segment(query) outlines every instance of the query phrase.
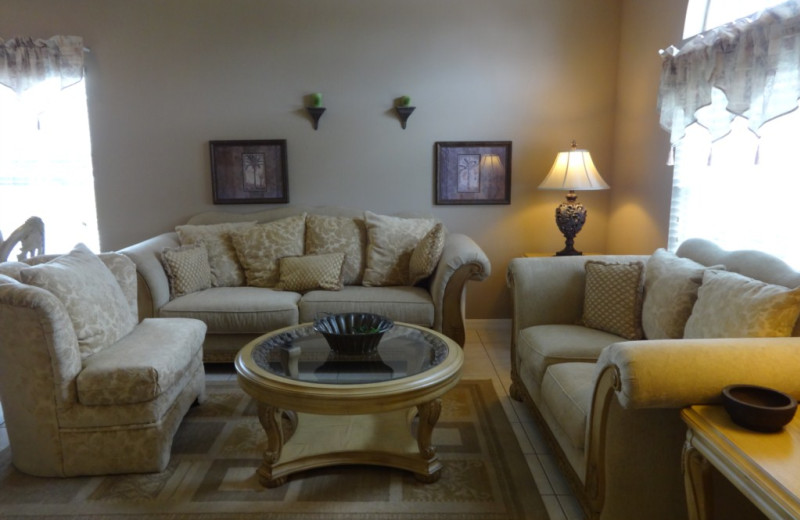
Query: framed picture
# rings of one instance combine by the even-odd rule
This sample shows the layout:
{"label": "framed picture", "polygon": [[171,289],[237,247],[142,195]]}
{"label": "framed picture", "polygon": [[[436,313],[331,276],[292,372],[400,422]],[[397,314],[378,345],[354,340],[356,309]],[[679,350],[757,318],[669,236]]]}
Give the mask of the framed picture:
{"label": "framed picture", "polygon": [[511,141],[492,141],[490,142],[435,142],[435,178],[436,204],[444,205],[471,204],[510,204],[511,154]]}
{"label": "framed picture", "polygon": [[213,204],[224,204],[285,203],[289,201],[288,194],[287,151],[286,140],[243,140],[241,141],[210,141]]}

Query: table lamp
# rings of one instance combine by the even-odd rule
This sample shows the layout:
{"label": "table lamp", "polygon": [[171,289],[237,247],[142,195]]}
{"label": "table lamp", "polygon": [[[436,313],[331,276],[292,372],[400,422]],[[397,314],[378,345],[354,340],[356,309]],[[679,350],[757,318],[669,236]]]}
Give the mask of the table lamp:
{"label": "table lamp", "polygon": [[587,150],[578,149],[573,139],[570,151],[560,152],[549,172],[538,188],[546,190],[568,190],[566,197],[567,201],[560,204],[556,209],[555,216],[557,225],[565,238],[565,248],[555,253],[556,256],[568,256],[581,255],[582,253],[574,249],[574,239],[585,223],[587,211],[583,204],[577,201],[576,190],[601,190],[610,188],[602,178],[593,163],[590,154]]}

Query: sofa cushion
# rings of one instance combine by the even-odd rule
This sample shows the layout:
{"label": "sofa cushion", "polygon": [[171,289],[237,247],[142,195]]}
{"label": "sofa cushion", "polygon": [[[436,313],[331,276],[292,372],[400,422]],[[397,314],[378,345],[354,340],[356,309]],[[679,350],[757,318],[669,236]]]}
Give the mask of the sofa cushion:
{"label": "sofa cushion", "polygon": [[573,446],[579,450],[583,450],[585,445],[587,421],[591,403],[594,386],[593,376],[595,367],[594,363],[574,362],[576,363],[563,363],[550,366],[546,371],[542,385],[542,400]]}
{"label": "sofa cushion", "polygon": [[340,290],[342,286],[342,275],[345,253],[327,253],[329,254],[309,255],[298,257],[284,257],[279,260],[279,281],[275,288],[277,290],[282,290],[303,292],[314,289],[333,290]]}
{"label": "sofa cushion", "polygon": [[611,333],[631,340],[642,339],[641,317],[644,275],[644,264],[638,261],[627,263],[611,263],[588,260],[585,265],[586,276],[583,315],[583,322],[585,326]]}
{"label": "sofa cushion", "polygon": [[603,348],[613,343],[624,341],[622,337],[599,330],[578,325],[558,324],[531,326],[520,331],[517,338],[516,353],[520,365],[526,365],[533,375],[538,386],[542,383],[546,371],[551,365],[567,362],[593,362],[597,360]]}
{"label": "sofa cushion", "polygon": [[176,319],[146,319],[129,334],[113,345],[85,359],[84,366],[76,381],[78,399],[81,404],[89,406],[120,405],[150,401],[160,395],[183,377],[185,373],[192,365],[192,361],[201,350],[206,327],[196,320]]}
{"label": "sofa cushion", "polygon": [[59,256],[48,262],[20,270],[20,278],[23,283],[44,289],[52,293],[64,304],[77,336],[81,357],[85,358],[111,345],[131,331],[136,323],[135,319],[128,302],[116,278],[103,262],[83,244],[78,244],[70,253]]}
{"label": "sofa cushion", "polygon": [[366,286],[381,286],[410,285],[409,269],[410,259],[415,248],[419,242],[431,229],[436,223],[434,219],[428,218],[406,218],[380,215],[367,211],[365,217],[368,239],[366,266],[362,284]]}
{"label": "sofa cushion", "polygon": [[299,322],[313,321],[318,313],[368,312],[384,315],[395,321],[415,324],[429,327],[433,325],[434,319],[434,307],[429,293],[420,287],[400,286],[373,288],[369,288],[361,286],[346,286],[340,291],[311,291],[302,296],[299,305]]}
{"label": "sofa cushion", "polygon": [[790,336],[800,313],[800,288],[793,289],[766,283],[731,272],[714,270],[707,270],[704,275],[702,284],[698,291],[698,297],[685,328],[684,337],[689,338],[775,337]]}
{"label": "sofa cushion", "polygon": [[298,312],[297,305],[301,295],[294,292],[276,291],[268,288],[248,287],[225,288],[220,287],[185,295],[169,302],[159,309],[159,316],[193,318],[203,321],[208,327],[208,333],[262,333],[298,323]]}
{"label": "sofa cushion", "polygon": [[175,228],[179,238],[181,245],[204,244],[207,250],[209,264],[212,276],[212,285],[216,287],[239,286],[245,282],[245,277],[237,256],[232,239],[233,234],[244,230],[256,224],[253,220],[248,222],[226,223],[203,225],[182,225]]}
{"label": "sofa cushion", "polygon": [[291,256],[301,256],[304,252],[304,239],[306,214],[301,214],[254,226],[234,235],[233,242],[239,261],[244,269],[247,285],[255,287],[274,287],[279,281],[279,260],[284,257]]}
{"label": "sofa cushion", "polygon": [[441,257],[444,248],[445,240],[445,229],[442,223],[437,223],[420,241],[412,253],[409,263],[409,281],[412,286],[428,277],[433,273]]}
{"label": "sofa cushion", "polygon": [[174,248],[166,248],[162,250],[161,259],[169,282],[170,292],[170,299],[211,287],[212,280],[206,247],[202,244],[193,244]]}
{"label": "sofa cushion", "polygon": [[663,249],[657,249],[646,262],[644,298],[642,310],[642,325],[645,337],[649,339],[679,339],[683,337],[685,326],[697,298],[697,292],[702,282],[706,267],[690,259],[678,257],[674,254]]}
{"label": "sofa cushion", "polygon": [[343,270],[343,284],[348,285],[357,285],[362,283],[363,274],[366,262],[366,254],[367,234],[364,219],[339,216],[315,215],[309,214],[306,220],[305,251],[306,255],[338,252],[346,253]]}

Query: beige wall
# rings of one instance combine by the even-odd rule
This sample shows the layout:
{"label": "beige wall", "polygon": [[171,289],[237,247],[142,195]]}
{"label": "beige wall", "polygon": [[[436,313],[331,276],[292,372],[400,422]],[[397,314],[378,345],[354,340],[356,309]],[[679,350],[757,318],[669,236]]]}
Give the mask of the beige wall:
{"label": "beige wall", "polygon": [[[93,51],[87,56],[89,102],[101,242],[104,250],[116,249],[174,227],[196,212],[217,209],[247,212],[261,207],[212,205],[207,141],[219,139],[288,139],[290,202],[314,205],[335,204],[382,212],[427,211],[440,218],[450,230],[468,233],[485,249],[494,267],[489,281],[470,284],[466,311],[469,318],[500,318],[510,316],[505,272],[509,259],[528,251],[551,252],[563,247],[563,239],[553,223],[553,210],[564,194],[536,190],[558,151],[565,149],[573,138],[590,150],[612,191],[580,194],[589,209],[589,219],[576,244],[584,251],[648,250],[661,241],[668,195],[664,192],[663,135],[652,128],[658,67],[657,49],[674,39],[668,24],[683,16],[683,3],[657,0],[181,0],[0,0],[0,37],[78,34]],[[433,204],[433,149],[435,141],[512,140],[512,204],[497,206],[437,206]],[[327,109],[316,133],[302,111],[304,95],[322,91]],[[393,98],[408,94],[417,108],[404,131],[391,110]],[[619,80],[633,84],[616,90],[620,34],[623,45]]]}

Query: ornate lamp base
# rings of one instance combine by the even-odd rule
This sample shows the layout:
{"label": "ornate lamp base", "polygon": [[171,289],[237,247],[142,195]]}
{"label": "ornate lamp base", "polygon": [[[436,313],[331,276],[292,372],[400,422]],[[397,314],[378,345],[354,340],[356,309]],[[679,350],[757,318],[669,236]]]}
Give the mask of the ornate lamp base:
{"label": "ornate lamp base", "polygon": [[565,248],[555,253],[556,256],[574,256],[581,255],[583,253],[574,249],[574,238],[582,228],[586,219],[586,209],[582,203],[576,202],[577,196],[574,191],[570,190],[566,197],[568,202],[561,203],[555,210],[556,219],[556,223],[559,229],[565,237]]}

